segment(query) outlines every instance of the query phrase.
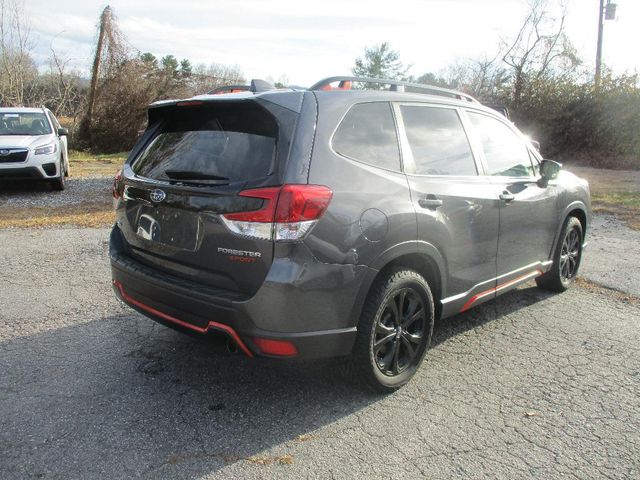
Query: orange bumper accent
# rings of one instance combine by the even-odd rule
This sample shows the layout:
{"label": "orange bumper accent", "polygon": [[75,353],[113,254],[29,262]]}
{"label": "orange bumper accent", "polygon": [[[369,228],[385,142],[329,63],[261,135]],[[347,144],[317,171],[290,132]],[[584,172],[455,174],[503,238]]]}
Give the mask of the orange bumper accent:
{"label": "orange bumper accent", "polygon": [[483,298],[492,294],[521,282],[537,277],[543,273],[539,268],[526,274],[509,281],[496,287],[487,290],[477,294],[470,298],[463,306],[459,312],[463,312],[469,309],[479,300]]}
{"label": "orange bumper accent", "polygon": [[203,328],[186,322],[160,311],[133,298],[126,293],[123,286],[120,282],[113,280],[113,283],[120,293],[122,299],[126,302],[165,320],[195,331],[199,333],[205,334],[211,329],[225,332],[243,352],[246,356],[250,357],[254,356],[232,327],[218,322],[209,321],[207,326]]}

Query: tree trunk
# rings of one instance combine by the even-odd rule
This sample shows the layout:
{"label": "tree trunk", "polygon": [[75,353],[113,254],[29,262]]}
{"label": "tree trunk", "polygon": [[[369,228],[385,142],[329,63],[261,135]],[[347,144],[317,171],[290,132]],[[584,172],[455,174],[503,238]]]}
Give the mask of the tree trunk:
{"label": "tree trunk", "polygon": [[92,70],[90,86],[87,98],[87,110],[79,128],[79,136],[87,141],[91,147],[90,133],[97,88],[104,46],[107,27],[111,20],[111,10],[109,6],[106,6],[101,15],[98,39]]}

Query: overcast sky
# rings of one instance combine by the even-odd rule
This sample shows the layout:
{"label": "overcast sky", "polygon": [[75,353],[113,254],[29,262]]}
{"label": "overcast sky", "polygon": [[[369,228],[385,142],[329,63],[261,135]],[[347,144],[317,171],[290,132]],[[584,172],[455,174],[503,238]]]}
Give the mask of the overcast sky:
{"label": "overcast sky", "polygon": [[[112,0],[110,4],[118,18],[120,27],[131,45],[142,52],[149,51],[159,57],[168,54],[190,59],[193,64],[214,62],[239,65],[247,78],[286,77],[291,84],[308,85],[323,77],[349,73],[355,58],[362,55],[364,47],[386,41],[401,53],[401,59],[412,66],[411,73],[419,75],[428,71],[438,71],[459,58],[490,55],[496,51],[501,38],[514,37],[527,10],[526,0],[313,0],[224,0]],[[25,5],[36,42],[36,58],[43,63],[48,56],[51,45],[62,55],[72,59],[76,66],[86,71],[91,60],[98,16],[107,3],[93,0],[26,0]],[[640,0],[618,0],[618,20],[605,22],[604,62],[617,72],[640,71]],[[592,65],[595,60],[598,0],[568,0],[567,33],[586,63]]]}

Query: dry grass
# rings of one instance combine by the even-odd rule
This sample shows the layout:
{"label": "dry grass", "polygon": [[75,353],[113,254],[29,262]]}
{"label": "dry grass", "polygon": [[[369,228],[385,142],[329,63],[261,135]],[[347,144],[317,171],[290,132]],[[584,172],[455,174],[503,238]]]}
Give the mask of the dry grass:
{"label": "dry grass", "polygon": [[127,157],[127,152],[105,155],[94,155],[87,152],[69,151],[70,171],[72,177],[101,176],[114,176],[122,166]]}
{"label": "dry grass", "polygon": [[96,203],[91,205],[75,205],[53,208],[36,207],[15,209],[4,212],[0,220],[0,228],[42,228],[54,226],[69,225],[84,227],[104,227],[112,225],[114,221],[114,212],[111,204]]}

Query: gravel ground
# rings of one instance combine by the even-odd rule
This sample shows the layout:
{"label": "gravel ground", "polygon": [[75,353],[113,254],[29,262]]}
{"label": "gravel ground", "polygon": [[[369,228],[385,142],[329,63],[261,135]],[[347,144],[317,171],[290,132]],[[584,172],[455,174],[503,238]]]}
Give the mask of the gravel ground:
{"label": "gravel ground", "polygon": [[0,184],[0,209],[9,208],[58,207],[77,205],[89,203],[111,203],[111,185],[114,177],[97,176],[93,177],[71,178],[67,179],[67,190],[60,192],[52,191],[49,185],[43,182],[17,182],[10,184]]}
{"label": "gravel ground", "polygon": [[[529,285],[436,326],[433,348],[411,385],[384,398],[359,392],[335,376],[333,362],[293,363],[246,359],[226,354],[219,345],[179,334],[147,319],[118,303],[111,291],[107,258],[106,230],[61,228],[42,230],[0,230],[2,277],[0,286],[0,478],[293,478],[533,478],[636,478],[640,477],[640,330],[640,306],[580,287],[561,295],[550,295]],[[596,247],[627,236],[624,226],[599,218],[586,262],[586,273],[609,252]],[[617,259],[628,267],[629,259]]]}

